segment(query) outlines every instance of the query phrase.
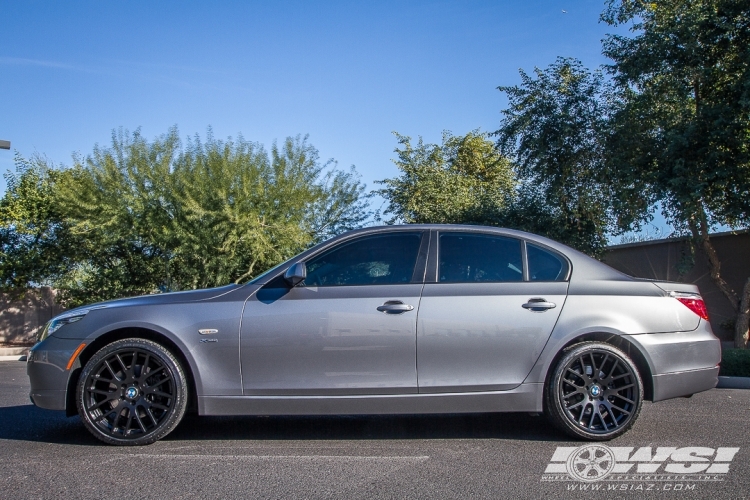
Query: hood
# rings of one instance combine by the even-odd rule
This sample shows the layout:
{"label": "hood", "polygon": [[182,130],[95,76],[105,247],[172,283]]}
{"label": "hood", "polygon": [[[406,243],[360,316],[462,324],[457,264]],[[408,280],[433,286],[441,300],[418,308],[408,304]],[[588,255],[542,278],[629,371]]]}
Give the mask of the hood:
{"label": "hood", "polygon": [[224,295],[237,289],[245,285],[230,284],[225,286],[213,288],[185,291],[153,294],[106,301],[88,305],[67,311],[63,314],[73,313],[80,310],[88,310],[102,308],[107,308],[142,305],[154,305],[175,303],[194,302],[212,299]]}

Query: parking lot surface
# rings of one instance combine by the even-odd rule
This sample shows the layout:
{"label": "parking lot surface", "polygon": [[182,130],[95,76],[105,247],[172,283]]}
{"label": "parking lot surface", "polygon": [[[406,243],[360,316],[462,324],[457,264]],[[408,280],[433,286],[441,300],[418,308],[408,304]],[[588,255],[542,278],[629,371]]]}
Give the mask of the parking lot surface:
{"label": "parking lot surface", "polygon": [[[0,498],[491,498],[617,498],[630,497],[679,498],[750,498],[750,390],[716,389],[692,397],[645,405],[636,426],[622,437],[603,444],[616,452],[614,462],[633,471],[657,468],[655,474],[610,474],[599,480],[578,481],[568,475],[549,473],[566,466],[565,457],[573,457],[587,443],[570,440],[550,427],[544,417],[519,414],[415,416],[269,417],[188,417],[170,436],[150,446],[132,448],[112,447],[101,444],[86,431],[78,417],[66,418],[62,413],[37,409],[29,403],[24,362],[0,361]],[[705,472],[676,475],[674,471],[701,470]]]}

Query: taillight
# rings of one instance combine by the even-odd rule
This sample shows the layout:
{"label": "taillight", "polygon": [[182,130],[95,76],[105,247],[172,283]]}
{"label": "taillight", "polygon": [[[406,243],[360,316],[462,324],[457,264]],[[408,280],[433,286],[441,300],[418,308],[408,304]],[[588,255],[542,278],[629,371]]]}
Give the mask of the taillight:
{"label": "taillight", "polygon": [[685,294],[673,294],[674,297],[684,305],[703,319],[708,321],[708,315],[704,300],[700,296]]}

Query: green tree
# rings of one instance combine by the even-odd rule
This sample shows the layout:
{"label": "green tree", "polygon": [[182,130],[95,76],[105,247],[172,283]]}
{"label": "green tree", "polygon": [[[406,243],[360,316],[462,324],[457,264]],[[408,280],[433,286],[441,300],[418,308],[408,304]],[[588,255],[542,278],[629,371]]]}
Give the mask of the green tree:
{"label": "green tree", "polygon": [[[519,178],[523,180],[525,188],[519,201],[522,208],[533,209],[539,203],[545,205],[536,218],[536,225],[543,226],[547,223],[554,225],[545,233],[553,232],[558,239],[592,255],[601,255],[607,244],[607,234],[637,224],[639,212],[626,205],[614,206],[612,200],[613,185],[605,167],[605,145],[607,134],[607,123],[614,104],[601,72],[589,72],[576,59],[558,58],[556,62],[545,69],[535,69],[533,77],[521,70],[521,85],[498,87],[508,96],[509,104],[504,113],[500,128],[496,133],[499,150],[514,161]],[[526,217],[523,211],[516,211],[518,217]]]}
{"label": "green tree", "polygon": [[402,174],[398,177],[376,182],[385,186],[376,192],[390,202],[385,212],[393,216],[387,223],[442,223],[497,224],[501,214],[512,197],[515,184],[514,176],[509,162],[495,150],[493,143],[483,134],[475,131],[462,136],[456,136],[444,131],[442,144],[425,144],[420,136],[415,147],[411,142],[411,138],[395,133],[401,147],[394,150],[398,157],[394,162]]}
{"label": "green tree", "polygon": [[634,0],[610,0],[601,18],[610,25],[627,24],[633,36],[609,35],[603,42],[604,54],[613,60],[609,68],[620,90],[623,105],[613,117],[608,145],[610,168],[623,185],[640,186],[640,194],[650,205],[659,202],[667,221],[691,234],[707,256],[712,278],[738,313],[735,332],[735,343],[739,348],[747,346],[750,311],[750,278],[740,297],[721,276],[721,264],[709,237],[709,231],[719,223],[742,228],[750,223],[750,73],[750,12],[746,1],[728,0],[667,0],[650,3]]}
{"label": "green tree", "polygon": [[49,161],[39,155],[27,160],[16,152],[15,159],[16,171],[5,174],[7,189],[0,203],[0,290],[20,295],[31,287],[50,284],[69,271],[74,264],[79,242],[71,233],[62,213],[54,202],[54,186],[61,173],[49,167]]}
{"label": "green tree", "polygon": [[[197,135],[183,146],[175,127],[166,134],[149,141],[138,131],[131,134],[122,130],[113,133],[110,147],[95,146],[91,156],[75,158],[72,168],[28,170],[28,189],[11,185],[2,205],[37,206],[36,198],[43,195],[47,212],[36,211],[36,239],[28,237],[29,261],[36,274],[25,280],[16,279],[11,285],[18,287],[46,281],[61,290],[61,298],[72,305],[158,291],[190,289],[244,281],[312,244],[335,233],[362,225],[370,216],[365,188],[354,170],[340,171],[332,161],[321,163],[316,149],[303,137],[287,138],[280,147],[274,144],[269,155],[262,145],[240,138],[223,141],[214,139],[210,131],[204,143]],[[48,269],[36,255],[47,240],[54,249],[59,241],[72,241],[49,259],[68,263],[58,271]]]}

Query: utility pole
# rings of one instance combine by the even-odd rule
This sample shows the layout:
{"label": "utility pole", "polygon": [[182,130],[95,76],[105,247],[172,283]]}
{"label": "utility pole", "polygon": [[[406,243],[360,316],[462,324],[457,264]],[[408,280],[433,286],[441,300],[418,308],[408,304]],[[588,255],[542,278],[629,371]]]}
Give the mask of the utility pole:
{"label": "utility pole", "polygon": [[10,148],[10,141],[0,140],[0,149],[4,149],[9,150]]}

